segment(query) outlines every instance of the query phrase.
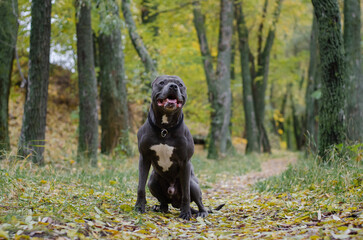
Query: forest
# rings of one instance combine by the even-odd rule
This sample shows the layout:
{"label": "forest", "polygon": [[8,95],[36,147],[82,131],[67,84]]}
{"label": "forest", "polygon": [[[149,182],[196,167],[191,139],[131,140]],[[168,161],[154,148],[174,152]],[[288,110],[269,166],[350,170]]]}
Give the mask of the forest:
{"label": "forest", "polygon": [[[150,0],[0,0],[0,239],[141,239],[228,239],[232,238],[295,239],[363,239],[363,121],[362,2],[358,0]],[[141,214],[134,210],[137,194],[139,153],[137,131],[147,119],[151,104],[152,82],[159,75],[177,75],[186,85],[188,98],[183,108],[184,120],[193,138],[195,150],[191,160],[202,191],[204,204],[211,212],[206,218],[194,217],[189,221],[178,218],[180,210],[173,208],[167,213],[153,212],[151,206],[158,202],[147,189],[147,213]]]}

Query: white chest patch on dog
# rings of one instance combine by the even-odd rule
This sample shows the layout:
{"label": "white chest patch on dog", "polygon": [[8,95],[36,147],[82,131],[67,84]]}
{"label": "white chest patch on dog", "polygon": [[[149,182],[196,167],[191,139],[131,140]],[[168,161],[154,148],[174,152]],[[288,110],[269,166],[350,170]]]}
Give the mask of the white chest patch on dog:
{"label": "white chest patch on dog", "polygon": [[162,117],[162,124],[168,124],[169,123],[168,120],[167,116],[164,114]]}
{"label": "white chest patch on dog", "polygon": [[162,166],[162,171],[165,172],[171,167],[173,163],[170,159],[172,155],[174,148],[166,144],[161,144],[157,145],[154,145],[149,148],[154,151],[155,151],[157,156],[159,157],[158,164],[161,168]]}

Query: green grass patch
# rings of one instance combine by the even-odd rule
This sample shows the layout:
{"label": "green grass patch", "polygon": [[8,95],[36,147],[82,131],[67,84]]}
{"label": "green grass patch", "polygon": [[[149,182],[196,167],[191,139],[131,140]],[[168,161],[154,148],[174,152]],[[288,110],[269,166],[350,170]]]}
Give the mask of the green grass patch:
{"label": "green grass patch", "polygon": [[354,201],[359,202],[363,201],[363,191],[362,187],[363,173],[363,162],[362,160],[363,150],[352,146],[345,149],[337,148],[328,152],[329,157],[327,161],[323,162],[318,156],[310,156],[306,157],[301,154],[296,164],[289,166],[287,170],[280,175],[272,177],[268,179],[255,184],[255,189],[259,191],[270,191],[278,193],[288,193],[306,190],[309,190],[323,194],[334,194],[339,201],[345,201],[346,198],[354,197]]}

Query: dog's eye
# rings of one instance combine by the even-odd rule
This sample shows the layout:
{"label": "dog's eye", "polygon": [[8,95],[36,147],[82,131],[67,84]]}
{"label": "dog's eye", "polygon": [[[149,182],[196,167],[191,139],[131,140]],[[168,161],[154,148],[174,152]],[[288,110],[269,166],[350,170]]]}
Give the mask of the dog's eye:
{"label": "dog's eye", "polygon": [[179,87],[183,87],[183,84],[182,83],[178,83]]}
{"label": "dog's eye", "polygon": [[158,84],[160,85],[164,85],[165,83],[166,82],[162,81]]}

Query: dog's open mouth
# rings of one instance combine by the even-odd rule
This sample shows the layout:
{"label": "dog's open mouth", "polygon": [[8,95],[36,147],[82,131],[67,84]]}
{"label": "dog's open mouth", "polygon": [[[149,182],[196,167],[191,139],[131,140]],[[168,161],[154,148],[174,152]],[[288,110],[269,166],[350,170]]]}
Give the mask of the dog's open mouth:
{"label": "dog's open mouth", "polygon": [[177,99],[172,97],[170,97],[163,99],[159,99],[158,102],[157,100],[158,106],[170,108],[179,107],[179,108],[183,106],[182,105],[183,102]]}

